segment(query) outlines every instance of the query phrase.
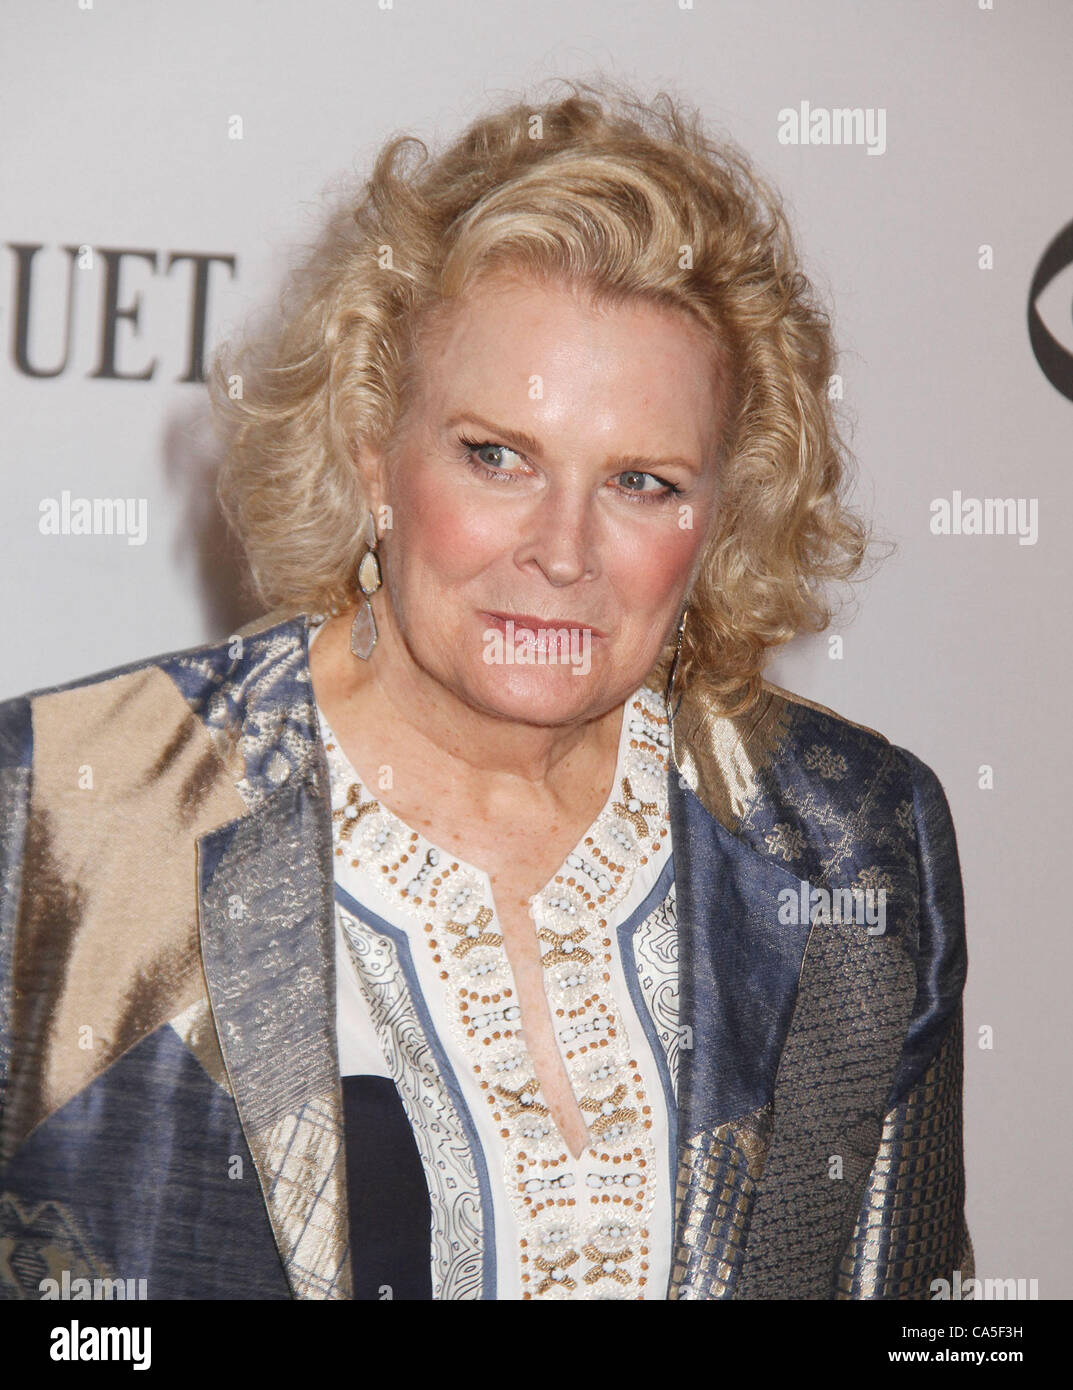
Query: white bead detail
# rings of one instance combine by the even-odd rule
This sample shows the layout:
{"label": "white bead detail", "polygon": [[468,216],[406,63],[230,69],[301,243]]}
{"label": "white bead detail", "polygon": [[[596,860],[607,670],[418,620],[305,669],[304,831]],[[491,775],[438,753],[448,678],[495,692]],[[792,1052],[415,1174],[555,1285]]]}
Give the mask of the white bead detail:
{"label": "white bead detail", "polygon": [[[644,1281],[641,1232],[651,1218],[655,1150],[646,1121],[608,1123],[620,1109],[638,1116],[648,1108],[644,1086],[633,1080],[632,1014],[622,1014],[608,971],[618,948],[603,942],[617,925],[616,909],[630,889],[639,860],[666,827],[667,765],[655,748],[669,746],[669,737],[654,721],[661,699],[646,687],[628,710],[627,731],[641,746],[622,745],[614,792],[580,849],[566,856],[561,878],[529,899],[547,968],[544,978],[560,1041],[571,1044],[565,1066],[576,1098],[601,1119],[578,1160],[570,1159],[556,1125],[533,1110],[544,1098],[534,1085],[532,1061],[518,1028],[522,1009],[509,1002],[516,985],[494,915],[486,876],[430,846],[381,807],[358,816],[358,808],[372,798],[365,787],[347,814],[347,833],[353,820],[353,843],[341,841],[345,855],[360,858],[363,872],[383,873],[383,887],[420,925],[412,940],[426,939],[453,1013],[452,1031],[462,1054],[477,1067],[503,1137],[504,1173],[518,1220],[532,1250],[544,1248],[549,1269],[522,1266],[522,1289],[533,1298],[638,1298]],[[593,1242],[602,1253],[597,1268],[614,1277],[586,1287],[583,1276],[591,1264],[572,1262]],[[337,785],[336,771],[346,763],[341,754],[332,762],[333,807],[342,807],[354,780]],[[645,842],[614,802],[636,814],[647,805]],[[623,1211],[610,1223],[602,1189],[614,1189]],[[539,1176],[541,1166],[570,1166],[556,1176]],[[423,888],[436,871],[438,893]],[[624,796],[623,771],[634,795]]]}

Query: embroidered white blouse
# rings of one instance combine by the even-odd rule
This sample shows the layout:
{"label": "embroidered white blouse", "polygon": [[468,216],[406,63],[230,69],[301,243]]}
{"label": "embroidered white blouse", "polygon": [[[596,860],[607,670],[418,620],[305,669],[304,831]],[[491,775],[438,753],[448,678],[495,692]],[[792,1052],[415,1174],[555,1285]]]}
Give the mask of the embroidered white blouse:
{"label": "embroidered white blouse", "polygon": [[669,734],[661,696],[642,687],[625,706],[613,790],[599,816],[531,904],[560,1051],[590,1133],[591,1145],[575,1160],[546,1109],[522,1038],[511,967],[499,930],[488,874],[438,848],[398,819],[360,779],[317,709],[331,776],[337,912],[337,1017],[341,1076],[388,1077],[397,1088],[419,1152],[431,1202],[430,1261],[434,1299],[664,1299],[670,1274],[677,1067],[677,943],[667,788]]}

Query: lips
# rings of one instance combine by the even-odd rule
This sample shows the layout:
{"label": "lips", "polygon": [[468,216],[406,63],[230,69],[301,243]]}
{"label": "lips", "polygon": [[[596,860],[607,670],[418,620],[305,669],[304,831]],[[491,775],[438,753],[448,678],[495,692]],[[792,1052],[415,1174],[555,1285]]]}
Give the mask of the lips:
{"label": "lips", "polygon": [[570,618],[551,618],[528,614],[484,612],[482,616],[486,618],[491,626],[506,632],[508,622],[512,623],[516,636],[525,631],[532,633],[539,645],[540,639],[535,636],[540,630],[557,631],[562,629],[581,632],[588,631],[593,639],[601,638],[606,635],[603,631],[589,623]]}

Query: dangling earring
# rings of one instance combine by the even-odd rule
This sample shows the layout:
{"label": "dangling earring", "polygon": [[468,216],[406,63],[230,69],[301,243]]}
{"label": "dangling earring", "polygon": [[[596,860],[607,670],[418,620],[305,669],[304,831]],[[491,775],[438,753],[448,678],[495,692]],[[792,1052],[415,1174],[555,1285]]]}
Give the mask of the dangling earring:
{"label": "dangling earring", "polygon": [[676,647],[669,672],[665,695],[665,701],[667,708],[669,726],[673,721],[673,717],[675,712],[672,701],[673,697],[674,684],[682,648],[688,612],[688,608],[682,611],[678,627]]}
{"label": "dangling earring", "polygon": [[382,577],[377,551],[378,539],[374,514],[371,510],[367,516],[364,537],[368,548],[358,567],[358,584],[366,600],[359,610],[352,626],[350,643],[353,654],[364,661],[369,659],[376,644],[378,635],[370,599],[381,587]]}

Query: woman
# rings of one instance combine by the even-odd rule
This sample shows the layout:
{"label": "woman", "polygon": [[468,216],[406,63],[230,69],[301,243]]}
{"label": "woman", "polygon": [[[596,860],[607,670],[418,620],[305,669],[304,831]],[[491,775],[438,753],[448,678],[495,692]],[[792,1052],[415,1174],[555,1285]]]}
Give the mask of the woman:
{"label": "woman", "polygon": [[771,648],[828,620],[822,584],[858,568],[865,530],[841,502],[846,470],[826,391],[834,353],[776,201],[739,155],[668,100],[652,110],[592,91],[487,116],[431,163],[393,140],[356,203],[342,207],[299,275],[282,321],[217,368],[217,398],[234,425],[221,493],[271,613],[228,641],[10,702],[2,710],[7,826],[3,1278],[15,1297],[70,1279],[146,1278],[149,1296],[456,1299],[929,1298],[932,1281],[971,1270],[960,1146],[964,922],[955,839],[940,784],[910,752],[761,678]]}

